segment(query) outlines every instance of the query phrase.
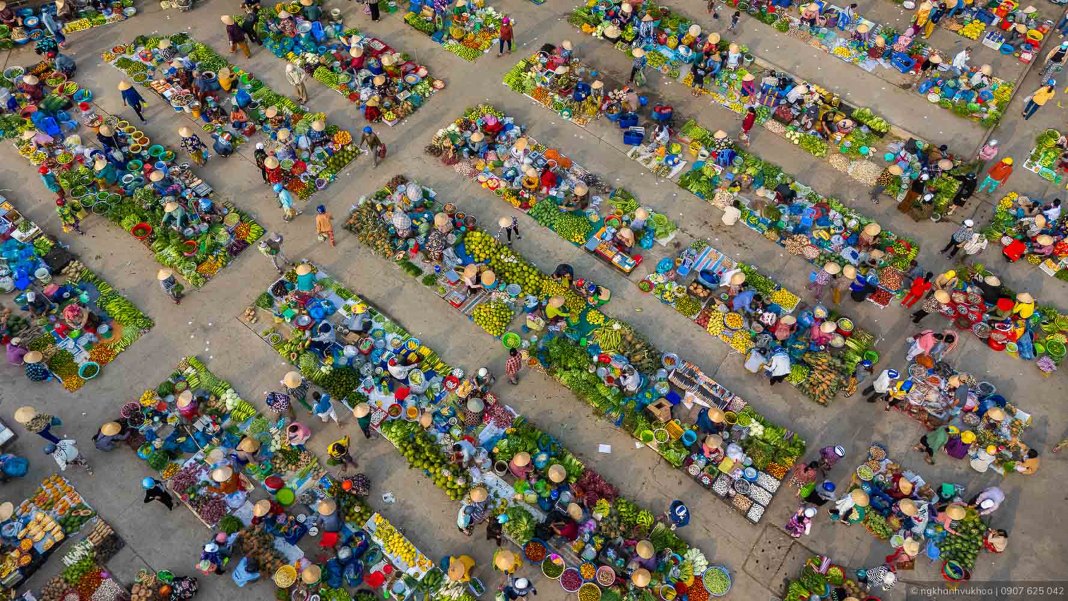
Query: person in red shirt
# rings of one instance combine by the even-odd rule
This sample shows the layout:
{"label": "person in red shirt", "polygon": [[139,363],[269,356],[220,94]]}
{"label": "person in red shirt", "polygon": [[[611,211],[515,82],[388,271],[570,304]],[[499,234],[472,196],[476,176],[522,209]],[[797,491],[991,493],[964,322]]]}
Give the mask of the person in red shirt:
{"label": "person in red shirt", "polygon": [[503,17],[499,32],[499,50],[498,57],[502,56],[505,52],[505,46],[507,42],[507,51],[510,55],[512,51],[513,41],[513,31],[511,21],[509,17]]}
{"label": "person in red shirt", "polygon": [[569,542],[575,541],[578,537],[579,531],[577,523],[569,519],[556,522],[554,522],[551,526],[555,534],[565,539]]}
{"label": "person in red shirt", "polygon": [[754,127],[757,115],[754,107],[750,106],[747,110],[742,122],[742,134],[739,139],[747,146],[749,145],[750,137],[750,130]]}
{"label": "person in red shirt", "polygon": [[551,190],[557,186],[558,178],[551,168],[547,166],[541,175],[542,193],[546,194]]}
{"label": "person in red shirt", "polygon": [[910,308],[925,296],[924,295],[932,288],[931,280],[933,276],[933,272],[927,272],[925,276],[921,278],[916,278],[913,282],[908,292],[901,302],[901,305]]}

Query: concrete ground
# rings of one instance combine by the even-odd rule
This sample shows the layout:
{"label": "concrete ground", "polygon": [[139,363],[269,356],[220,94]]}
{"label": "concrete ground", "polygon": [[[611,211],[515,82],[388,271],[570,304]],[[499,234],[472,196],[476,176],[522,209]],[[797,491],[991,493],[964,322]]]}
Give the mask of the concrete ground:
{"label": "concrete ground", "polygon": [[[234,200],[269,229],[286,235],[285,252],[292,258],[309,257],[397,319],[450,362],[472,369],[485,364],[500,374],[506,355],[498,344],[388,262],[370,254],[340,227],[351,204],[398,172],[416,178],[486,222],[509,212],[500,202],[422,152],[431,135],[475,102],[491,102],[531,128],[532,134],[678,220],[686,236],[700,236],[750,262],[795,291],[802,291],[811,267],[746,228],[722,227],[718,211],[668,182],[657,181],[623,154],[619,134],[601,120],[584,129],[559,119],[500,84],[504,71],[542,43],[572,39],[579,55],[618,81],[630,67],[626,57],[601,42],[583,36],[564,21],[571,4],[554,0],[540,6],[512,0],[501,7],[516,20],[517,52],[502,59],[491,54],[469,65],[406,26],[397,12],[374,24],[354,5],[338,2],[348,20],[413,55],[449,84],[423,108],[396,128],[377,127],[391,154],[377,170],[360,158],[319,198],[336,215],[338,246],[332,249],[317,242],[309,214],[284,224],[271,193],[260,183],[249,146],[228,160],[213,158],[202,172],[221,198]],[[157,321],[157,326],[78,393],[71,395],[54,386],[30,386],[17,368],[0,368],[0,416],[10,424],[15,408],[27,404],[64,418],[63,433],[79,440],[97,474],[70,473],[77,487],[129,543],[113,570],[128,582],[142,565],[189,574],[209,533],[185,510],[142,505],[139,481],[149,470],[130,452],[96,453],[89,438],[120,406],[167,376],[180,357],[195,353],[253,403],[276,384],[288,367],[237,318],[274,276],[270,263],[253,251],[244,254],[214,280],[176,306],[163,296],[153,279],[158,266],[137,242],[106,221],[89,219],[85,236],[61,236],[85,261]],[[546,270],[562,260],[616,292],[607,312],[633,322],[656,346],[681,353],[780,423],[789,424],[816,449],[826,444],[844,444],[849,455],[832,475],[842,485],[872,441],[884,441],[899,460],[934,482],[964,482],[970,491],[1001,484],[1009,498],[993,521],[1011,532],[1010,550],[1001,556],[982,556],[976,580],[1051,580],[1065,572],[1066,538],[1048,522],[1064,505],[1065,462],[1047,453],[1038,475],[1001,478],[973,473],[966,464],[942,458],[932,468],[908,450],[922,433],[918,423],[852,398],[821,408],[788,387],[767,388],[766,380],[752,378],[725,346],[623,280],[621,275],[522,216],[520,251]],[[765,599],[778,594],[783,577],[793,575],[808,553],[824,553],[852,568],[877,565],[890,550],[861,529],[834,526],[821,515],[810,536],[794,542],[779,529],[796,507],[788,492],[779,495],[760,526],[754,526],[591,412],[563,387],[537,373],[524,372],[518,387],[498,386],[497,392],[617,485],[623,494],[657,510],[676,497],[690,505],[695,517],[683,536],[734,573],[734,599]],[[487,567],[493,549],[478,535],[468,540],[454,529],[455,507],[422,476],[414,478],[388,442],[357,439],[356,456],[374,484],[370,501],[432,558],[462,551],[474,555],[488,584],[498,583]],[[825,83],[934,138],[933,123],[964,152],[973,152],[983,135],[944,110],[929,114],[929,124],[918,120],[931,109],[922,97],[890,87],[884,91],[855,68],[810,49],[811,56],[767,36],[771,29],[745,20],[741,32],[764,41],[750,44],[761,58],[793,69],[817,71]],[[100,51],[142,33],[188,31],[218,49],[225,48],[219,15],[236,11],[235,1],[212,0],[184,14],[148,6],[131,21],[72,35],[70,53],[79,63],[78,80],[91,86],[104,110],[123,112],[115,87],[120,73],[100,61]],[[1063,373],[1044,380],[1034,366],[992,352],[967,336],[952,358],[956,364],[987,379],[1035,417],[1026,439],[1043,452],[1063,437],[1068,426],[1058,402],[1066,396]],[[871,206],[866,192],[776,136],[757,131],[751,148],[810,184],[880,218],[887,228],[914,236],[924,246],[921,261],[935,269],[949,266],[935,254],[952,228],[948,224],[915,223],[885,205]],[[1,146],[0,183],[20,208],[53,234],[61,228],[31,168],[7,145]],[[904,338],[915,330],[897,305],[882,310],[866,304],[849,308],[860,325],[876,333],[887,366],[903,367]],[[737,131],[737,117],[690,97],[688,91],[653,75],[649,90],[706,125]],[[21,436],[7,450],[32,458],[30,476],[5,486],[4,499],[22,500],[55,465],[41,453],[41,440],[14,426]],[[1012,112],[996,133],[1014,154],[1060,113],[1049,106],[1026,125]],[[310,81],[311,106],[353,130],[364,125],[351,103]],[[181,121],[170,109],[151,99],[145,133],[174,145]],[[202,579],[202,599],[269,598],[272,592],[265,583],[239,592],[227,578]],[[236,59],[278,90],[286,90],[283,62],[257,47],[251,59]],[[315,424],[312,448],[320,453],[338,436],[337,426]],[[1065,283],[1048,279],[1037,286],[1038,297],[1063,302]],[[902,575],[907,582],[937,581],[935,569],[922,560],[916,571]],[[1023,265],[1002,269],[1011,284],[1035,279]],[[1025,171],[1010,179],[1010,189],[1043,183]],[[8,54],[7,64],[27,64],[35,58],[25,49]],[[542,583],[540,599],[564,597],[552,583]],[[681,9],[698,16],[704,4],[672,0]],[[31,585],[61,568],[56,560]],[[597,453],[599,443],[612,444],[612,454]],[[396,504],[384,504],[381,494],[393,492]]]}

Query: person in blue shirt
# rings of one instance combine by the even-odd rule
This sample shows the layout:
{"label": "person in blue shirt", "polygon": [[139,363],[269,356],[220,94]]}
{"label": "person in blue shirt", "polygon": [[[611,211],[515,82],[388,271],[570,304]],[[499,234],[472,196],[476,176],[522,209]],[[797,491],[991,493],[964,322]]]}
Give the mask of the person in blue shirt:
{"label": "person in blue shirt", "polygon": [[238,587],[243,587],[249,583],[258,581],[261,576],[260,571],[260,567],[256,559],[248,557],[243,557],[234,569],[232,575],[232,579]]}
{"label": "person in blue shirt", "polygon": [[753,289],[746,289],[735,296],[731,303],[733,311],[742,311],[751,312],[761,310],[763,303],[763,298]]}
{"label": "person in blue shirt", "polygon": [[294,206],[295,202],[294,198],[290,192],[282,186],[279,182],[273,186],[273,190],[277,193],[279,202],[283,210],[283,220],[288,222],[301,213],[295,210]]}
{"label": "person in blue shirt", "polygon": [[314,391],[311,396],[314,404],[313,409],[314,413],[325,423],[332,418],[336,425],[339,421],[337,414],[332,404],[330,394]]}

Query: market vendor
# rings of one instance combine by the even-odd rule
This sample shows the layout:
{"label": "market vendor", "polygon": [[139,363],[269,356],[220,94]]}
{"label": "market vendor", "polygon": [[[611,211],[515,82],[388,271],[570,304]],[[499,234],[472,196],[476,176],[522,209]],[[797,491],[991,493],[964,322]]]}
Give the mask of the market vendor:
{"label": "market vendor", "polygon": [[556,47],[555,53],[557,57],[560,57],[560,64],[565,65],[570,65],[571,61],[575,59],[575,47],[571,45],[570,39],[565,39],[565,41],[561,42],[559,47]]}
{"label": "market vendor", "polygon": [[152,170],[149,174],[148,178],[152,186],[153,191],[158,195],[162,197],[166,197],[178,192],[177,185],[163,170]]}
{"label": "market vendor", "polygon": [[612,243],[620,252],[629,255],[635,244],[635,239],[633,231],[627,227],[622,227],[617,230],[612,239]]}
{"label": "market vendor", "polygon": [[280,167],[280,162],[275,156],[267,156],[263,162],[263,169],[268,183],[274,184],[278,184],[282,181],[284,177]]}
{"label": "market vendor", "polygon": [[717,434],[723,431],[725,427],[725,415],[722,409],[715,406],[702,408],[698,413],[695,423],[700,433],[705,434]]}
{"label": "market vendor", "polygon": [[253,516],[251,521],[254,526],[274,517],[285,514],[285,508],[275,500],[262,499],[256,502],[253,506],[252,512]]}
{"label": "market vendor", "polygon": [[638,392],[643,382],[643,378],[639,372],[632,365],[628,365],[623,368],[619,381],[622,391],[629,396]]}
{"label": "market vendor", "polygon": [[90,332],[95,332],[100,323],[100,318],[77,300],[76,300],[65,306],[62,312],[62,319],[65,324],[73,330],[84,330]]}
{"label": "market vendor", "polygon": [[329,142],[329,138],[326,133],[326,123],[323,119],[318,119],[313,121],[307,135],[312,148],[316,148]]}
{"label": "market vendor", "polygon": [[530,152],[528,139],[525,137],[519,137],[514,143],[510,151],[510,156],[517,164],[521,166],[525,164]]}
{"label": "market vendor", "polygon": [[906,499],[911,496],[914,490],[914,483],[906,477],[903,473],[899,472],[892,475],[889,483],[886,487],[886,492],[892,499],[899,500]]}
{"label": "market vendor", "polygon": [[1016,297],[1016,301],[1012,311],[1013,316],[1019,317],[1021,319],[1030,319],[1034,313],[1036,305],[1033,296],[1026,292],[1021,292]]}
{"label": "market vendor", "polygon": [[548,194],[558,186],[559,178],[551,166],[547,164],[542,170],[540,174],[541,194]]}
{"label": "market vendor", "polygon": [[366,61],[365,55],[365,51],[363,47],[354,45],[349,50],[349,58],[347,61],[347,70],[348,70],[355,74],[364,69]]}
{"label": "market vendor", "polygon": [[582,181],[576,183],[572,192],[567,198],[562,207],[569,210],[585,210],[589,205],[588,186]]}
{"label": "market vendor", "polygon": [[703,456],[709,459],[718,459],[722,457],[723,453],[723,438],[718,434],[710,434],[703,439],[701,446],[701,452]]}
{"label": "market vendor", "polygon": [[121,144],[113,129],[109,126],[105,124],[100,126],[96,136],[99,143],[103,146],[105,150],[120,148]]}
{"label": "market vendor", "polygon": [[297,34],[297,25],[291,14],[287,10],[282,10],[277,13],[278,21],[277,23],[271,23],[283,36],[290,37],[295,37]]}
{"label": "market vendor", "polygon": [[469,295],[482,288],[481,282],[479,276],[479,269],[477,264],[471,263],[464,267],[461,277],[461,280],[465,287]]}
{"label": "market vendor", "polygon": [[487,145],[484,140],[486,136],[480,131],[475,131],[468,139],[468,143],[467,145],[473,155],[481,156],[487,148]]}
{"label": "market vendor", "polygon": [[348,331],[363,335],[370,331],[372,324],[371,316],[367,309],[367,305],[362,303],[358,303],[352,307],[349,315],[343,320],[343,325]]}
{"label": "market vendor", "polygon": [[6,343],[5,350],[6,358],[9,365],[20,366],[23,364],[23,358],[29,351],[23,343],[23,340],[17,336],[12,338]]}
{"label": "market vendor", "polygon": [[98,187],[102,190],[116,190],[119,180],[119,175],[114,165],[113,165],[105,159],[101,157],[96,159],[93,166],[94,170],[94,176]]}
{"label": "market vendor", "polygon": [[164,214],[161,220],[161,225],[165,227],[171,224],[171,227],[180,230],[187,226],[189,222],[185,208],[176,202],[172,199],[164,203]]}
{"label": "market vendor", "polygon": [[211,478],[216,485],[208,488],[208,490],[217,494],[228,495],[242,490],[243,486],[240,474],[235,472],[230,466],[223,466],[212,470]]}
{"label": "market vendor", "polygon": [[449,581],[455,583],[465,583],[471,580],[473,570],[476,564],[474,559],[466,555],[461,555],[457,556],[449,556],[448,561],[447,576]]}
{"label": "market vendor", "polygon": [[790,338],[797,329],[796,318],[791,315],[785,315],[778,320],[772,329],[772,333],[776,340],[782,342]]}
{"label": "market vendor", "polygon": [[102,425],[93,439],[95,445],[98,450],[106,452],[113,450],[116,446],[115,443],[127,440],[131,433],[130,429],[115,421],[111,421]]}
{"label": "market vendor", "polygon": [[562,326],[571,316],[570,310],[565,307],[565,298],[561,296],[555,296],[548,299],[545,311],[547,319],[553,324]]}
{"label": "market vendor", "polygon": [[309,21],[314,22],[319,21],[322,16],[322,7],[317,4],[314,0],[299,0],[302,7],[301,11],[304,18]]}
{"label": "market vendor", "polygon": [[528,478],[534,470],[531,464],[531,457],[528,452],[522,451],[515,454],[508,465],[509,472],[518,479],[523,480]]}
{"label": "market vendor", "polygon": [[377,96],[373,96],[365,102],[363,110],[365,120],[369,122],[377,122],[381,117],[382,113],[379,108],[380,104],[379,98]]}
{"label": "market vendor", "polygon": [[287,128],[281,128],[275,132],[275,138],[276,146],[274,152],[275,157],[281,160],[291,160],[296,158],[295,148],[291,130]]}
{"label": "market vendor", "polygon": [[1033,238],[1031,253],[1037,256],[1044,257],[1052,255],[1054,250],[1056,241],[1053,237],[1047,234],[1040,234]]}
{"label": "market vendor", "polygon": [[264,117],[270,129],[276,132],[281,129],[288,127],[288,120],[285,114],[281,113],[276,106],[271,106],[264,110]]}
{"label": "market vendor", "polygon": [[154,52],[161,62],[171,62],[177,55],[177,49],[174,48],[171,40],[166,38],[159,41]]}
{"label": "market vendor", "polygon": [[242,438],[238,445],[230,454],[229,458],[232,464],[240,470],[250,463],[255,463],[259,461],[259,457],[258,453],[261,447],[261,443],[257,439],[247,436]]}
{"label": "market vendor", "polygon": [[196,420],[199,414],[199,404],[191,391],[187,389],[181,392],[178,396],[176,404],[180,417],[191,423]]}
{"label": "market vendor", "polygon": [[16,90],[21,93],[26,95],[34,103],[41,101],[44,97],[44,89],[40,82],[38,77],[31,74],[26,74],[16,86]]}

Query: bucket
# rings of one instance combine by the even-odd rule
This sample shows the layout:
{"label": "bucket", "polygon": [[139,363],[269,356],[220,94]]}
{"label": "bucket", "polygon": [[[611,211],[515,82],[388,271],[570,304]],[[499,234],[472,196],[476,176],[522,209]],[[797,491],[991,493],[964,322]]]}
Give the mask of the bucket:
{"label": "bucket", "polygon": [[696,431],[692,430],[687,430],[682,434],[681,440],[684,445],[688,447],[696,443],[697,439],[697,435]]}
{"label": "bucket", "polygon": [[47,267],[42,266],[35,271],[34,276],[38,281],[43,284],[52,281],[52,276]]}

